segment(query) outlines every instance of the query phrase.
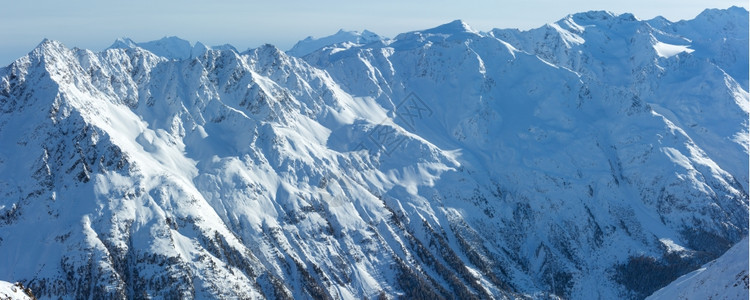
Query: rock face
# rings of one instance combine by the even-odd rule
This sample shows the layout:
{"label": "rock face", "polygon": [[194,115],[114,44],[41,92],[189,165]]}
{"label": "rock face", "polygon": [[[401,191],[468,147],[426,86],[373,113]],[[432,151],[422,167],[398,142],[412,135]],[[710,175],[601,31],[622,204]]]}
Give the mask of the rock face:
{"label": "rock face", "polygon": [[706,11],[693,20],[674,23],[661,19],[642,21],[630,15],[593,12],[577,14],[532,31],[500,30],[480,34],[459,20],[428,30],[405,33],[391,39],[328,45],[297,59],[269,45],[239,53],[230,46],[207,47],[172,38],[141,44],[122,39],[102,53],[70,48],[46,39],[36,49],[0,71],[0,262],[0,279],[24,282],[40,299],[225,298],[292,298],[349,299],[386,297],[475,298],[642,298],[720,255],[748,234],[748,36],[748,11],[732,8]]}

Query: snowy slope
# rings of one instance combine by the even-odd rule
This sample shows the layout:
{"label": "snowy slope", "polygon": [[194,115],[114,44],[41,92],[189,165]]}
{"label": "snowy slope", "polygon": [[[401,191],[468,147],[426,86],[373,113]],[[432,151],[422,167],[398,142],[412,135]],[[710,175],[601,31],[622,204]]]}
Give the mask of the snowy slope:
{"label": "snowy slope", "polygon": [[[747,115],[750,110],[744,102],[736,103],[736,95],[748,91],[747,74],[748,57],[743,54],[748,52],[748,24],[747,11],[737,6],[726,10],[706,10],[694,19],[673,23],[661,18],[642,21],[629,14],[617,15],[607,12],[589,12],[570,15],[558,22],[525,32],[514,30],[493,30],[490,35],[507,41],[517,48],[537,55],[541,58],[579,73],[581,77],[605,81],[609,84],[633,90],[639,98],[651,105],[654,110],[682,128],[724,169],[732,172],[740,182],[748,182],[746,171],[748,146]],[[738,87],[725,89],[728,84]],[[706,103],[705,99],[719,99]],[[741,110],[726,108],[739,106]],[[743,158],[739,162],[733,158]]]}
{"label": "snowy slope", "polygon": [[[473,170],[438,182],[439,194],[472,201],[477,210],[468,210],[465,202],[441,205],[456,207],[456,218],[482,229],[478,235],[491,242],[488,251],[520,253],[513,262],[534,276],[537,284],[552,290],[562,289],[577,299],[597,292],[601,297],[612,298],[610,283],[604,282],[613,267],[604,261],[621,261],[641,251],[660,258],[660,239],[667,238],[703,251],[712,246],[687,232],[685,228],[727,228],[711,220],[713,208],[734,206],[737,210],[715,211],[738,226],[735,234],[719,238],[736,241],[746,230],[747,187],[740,184],[747,175],[747,146],[739,137],[747,136],[747,92],[720,70],[706,79],[705,72],[694,72],[694,68],[719,69],[709,62],[695,61],[682,57],[662,62],[654,49],[655,40],[646,39],[640,47],[636,27],[647,26],[630,15],[616,16],[602,11],[576,15],[587,26],[568,24],[572,28],[585,28],[592,36],[577,36],[554,25],[524,33],[532,45],[540,45],[541,50],[523,48],[493,36],[481,36],[459,20],[433,29],[403,34],[386,46],[371,46],[333,52],[325,49],[304,58],[329,73],[353,95],[378,95],[377,99],[384,107],[394,107],[412,91],[427,101],[433,115],[414,124],[413,131],[444,149],[461,149],[463,166]],[[638,68],[662,69],[661,63],[675,65],[665,77],[672,75],[687,83],[692,80],[718,87],[701,91],[690,89],[691,97],[684,100],[677,91],[695,86],[651,86],[652,82],[638,77],[630,61],[642,61]],[[722,106],[711,108],[722,120],[700,122],[701,130],[696,134],[662,107],[689,109],[691,119],[710,117],[680,102],[721,98]],[[586,45],[577,59],[564,56],[578,45]],[[550,274],[581,279],[559,283]],[[555,211],[560,218],[547,218],[542,211]],[[711,141],[721,143],[725,151],[706,140],[723,131]],[[644,57],[639,60],[618,59],[636,54]],[[729,198],[715,194],[726,186]],[[687,193],[684,185],[703,186]],[[644,296],[653,286],[635,293]],[[469,183],[470,177],[478,183],[473,189]],[[712,157],[729,170],[721,170]],[[624,36],[616,43],[613,36]],[[663,76],[643,71],[648,76]],[[630,48],[634,54],[621,52]]]}
{"label": "snowy slope", "polygon": [[[0,72],[0,257],[0,277],[24,282],[40,298],[311,298],[356,299],[367,297],[496,298],[642,298],[721,254],[748,233],[747,116],[750,104],[746,87],[722,67],[728,58],[706,50],[725,40],[685,41],[700,34],[681,23],[643,21],[631,16],[588,11],[532,31],[498,30],[483,34],[459,20],[430,29],[403,33],[390,40],[307,43],[311,52],[300,59],[269,45],[239,53],[231,46],[211,47],[171,38],[144,44],[122,39],[99,54],[48,40]],[[743,22],[735,9],[718,12],[707,25]],[[636,274],[659,274],[659,279],[641,283]],[[737,26],[721,28],[728,37],[743,29]]]}
{"label": "snowy slope", "polygon": [[34,299],[28,295],[23,287],[16,284],[10,283],[11,282],[0,281],[0,299],[5,300],[27,300]]}
{"label": "snowy slope", "polygon": [[667,286],[654,293],[654,294],[645,299],[717,299],[747,299],[749,295],[748,286],[748,239],[744,238],[719,258],[706,264],[697,270],[682,276]]}

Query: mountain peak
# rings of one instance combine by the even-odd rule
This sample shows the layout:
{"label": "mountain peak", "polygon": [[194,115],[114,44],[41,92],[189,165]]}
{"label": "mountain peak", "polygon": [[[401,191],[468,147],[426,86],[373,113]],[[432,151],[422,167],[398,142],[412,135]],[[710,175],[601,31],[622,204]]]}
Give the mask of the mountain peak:
{"label": "mountain peak", "polygon": [[125,49],[129,48],[133,48],[137,47],[137,44],[131,39],[127,37],[121,37],[123,38],[118,38],[114,41],[112,45],[107,48],[110,49],[114,49],[121,48]]}
{"label": "mountain peak", "polygon": [[593,10],[591,11],[576,13],[571,15],[574,19],[585,20],[606,20],[614,18],[617,15],[610,11],[600,10]]}
{"label": "mountain peak", "polygon": [[455,20],[450,22],[433,28],[403,33],[396,36],[395,40],[394,47],[404,47],[409,48],[416,47],[425,42],[438,42],[458,40],[467,40],[482,36],[479,32],[474,30],[467,24],[461,20]]}
{"label": "mountain peak", "polygon": [[190,43],[189,41],[181,38],[177,36],[166,36],[156,41],[164,42],[168,42],[185,43]]}
{"label": "mountain peak", "polygon": [[46,48],[55,47],[53,48],[66,47],[60,42],[55,40],[47,39],[49,38],[45,38],[34,48]]}
{"label": "mountain peak", "polygon": [[448,23],[423,31],[424,33],[437,34],[447,34],[468,33],[478,33],[471,28],[468,24],[461,20],[457,19]]}
{"label": "mountain peak", "polygon": [[625,22],[634,22],[639,20],[635,15],[628,13],[617,14],[610,11],[600,10],[596,11],[591,11],[573,14],[568,16],[564,18],[557,23],[560,23],[569,20],[582,25],[599,25],[616,23]]}
{"label": "mountain peak", "polygon": [[158,40],[137,44],[141,47],[148,50],[157,55],[172,59],[178,59],[176,60],[186,59],[191,57],[191,51],[193,47],[190,42],[175,36],[169,36]]}
{"label": "mountain peak", "polygon": [[272,57],[275,59],[281,57],[285,55],[284,51],[281,50],[273,44],[267,43],[253,49],[249,49],[241,54],[253,54],[265,57]]}
{"label": "mountain peak", "polygon": [[[715,20],[676,25],[658,33],[643,22],[629,22],[633,15],[592,12],[569,17],[571,24],[555,24],[527,31],[512,30],[477,33],[461,20],[365,44],[375,33],[338,30],[323,48],[301,58],[290,57],[270,43],[239,54],[172,37],[141,44],[122,37],[115,44],[136,49],[99,52],[65,48],[61,43],[47,39],[14,66],[0,69],[0,262],[0,278],[23,282],[42,298],[240,298],[348,298],[405,297],[517,298],[614,299],[624,295],[639,299],[722,252],[748,233],[747,147],[747,88],[740,87],[734,74],[747,74],[747,51],[747,29],[728,13]],[[737,26],[723,27],[727,18]]]}
{"label": "mountain peak", "polygon": [[731,6],[726,10],[732,13],[745,14],[746,14],[750,13],[746,8],[738,6]]}
{"label": "mountain peak", "polygon": [[366,29],[364,31],[363,29],[362,35],[365,36],[378,36],[377,34],[373,32]]}
{"label": "mountain peak", "polygon": [[217,46],[208,46],[200,42],[193,44],[189,41],[175,36],[167,36],[157,40],[146,42],[135,42],[131,39],[126,37],[119,38],[107,49],[129,49],[138,47],[146,50],[156,55],[170,59],[177,60],[182,60],[201,55],[209,50],[229,50],[237,52],[236,48],[228,44]]}
{"label": "mountain peak", "polygon": [[293,56],[300,57],[304,56],[327,46],[343,44],[347,43],[357,45],[366,44],[383,39],[382,37],[373,32],[366,30],[361,32],[357,31],[348,31],[341,29],[334,34],[326,37],[316,38],[310,36],[296,43],[287,53]]}
{"label": "mountain peak", "polygon": [[55,40],[47,39],[49,38],[45,38],[30,52],[35,55],[44,56],[49,55],[53,53],[60,53],[68,48],[60,42]]}
{"label": "mountain peak", "polygon": [[126,37],[117,39],[108,49],[129,49],[138,47],[149,51],[156,55],[171,59],[180,60],[190,58],[193,46],[189,41],[180,38],[176,36],[166,36],[161,39],[147,42],[142,42],[136,43],[131,39]]}
{"label": "mountain peak", "polygon": [[724,22],[737,20],[738,18],[747,21],[749,12],[744,7],[733,6],[726,9],[720,9],[714,8],[706,9],[696,16],[695,20],[705,20],[713,22],[716,20],[720,20]]}

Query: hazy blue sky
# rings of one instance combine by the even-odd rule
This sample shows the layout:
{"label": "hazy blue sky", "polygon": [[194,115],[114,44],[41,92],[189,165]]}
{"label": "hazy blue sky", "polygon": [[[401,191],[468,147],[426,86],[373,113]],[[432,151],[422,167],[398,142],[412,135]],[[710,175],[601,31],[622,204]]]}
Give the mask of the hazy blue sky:
{"label": "hazy blue sky", "polygon": [[0,0],[0,65],[6,65],[33,49],[44,37],[63,42],[66,46],[100,50],[107,47],[118,37],[130,37],[136,41],[147,41],[175,35],[194,42],[199,41],[209,44],[231,43],[241,50],[256,47],[264,43],[270,43],[286,50],[299,40],[311,35],[317,37],[333,34],[339,29],[354,30],[368,29],[389,38],[400,32],[429,28],[460,18],[476,29],[509,28],[531,29],[555,21],[571,13],[592,10],[608,10],[616,13],[631,12],[641,19],[649,19],[661,15],[673,21],[692,18],[706,8],[726,8],[733,5],[748,7],[747,0],[620,0],[616,1],[572,0],[564,1],[534,0],[478,0],[464,1],[426,0],[404,1],[388,0],[363,2],[324,0],[312,1],[290,0],[256,2],[244,0],[207,1],[191,0],[176,1],[144,0],[118,1],[71,0],[67,1],[51,0],[24,1],[12,0]]}

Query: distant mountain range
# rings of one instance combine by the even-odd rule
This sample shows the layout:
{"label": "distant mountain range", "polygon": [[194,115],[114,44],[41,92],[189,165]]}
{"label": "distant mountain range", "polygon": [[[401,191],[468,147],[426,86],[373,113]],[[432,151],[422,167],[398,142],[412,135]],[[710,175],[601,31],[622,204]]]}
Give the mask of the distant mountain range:
{"label": "distant mountain range", "polygon": [[[653,297],[667,296],[690,280],[683,274],[723,274],[724,283],[690,286],[715,296],[733,276],[746,275],[732,293],[747,294],[747,245],[706,266],[720,271],[694,271],[739,243],[747,244],[749,161],[748,10],[736,8],[706,10],[692,20],[671,22],[663,18],[641,20],[632,15],[595,11],[575,14],[533,30],[499,29],[480,33],[461,21],[387,38],[371,32],[339,32],[329,37],[304,39],[286,52],[269,45],[241,52],[229,45],[212,47],[171,37],[140,44],[124,37],[102,52],[67,47],[53,40],[44,40],[27,55],[0,69],[0,281],[0,294],[19,281],[41,299],[162,299],[193,298],[240,299],[261,298],[284,299],[642,299],[667,286]],[[744,263],[743,267],[716,269],[727,261]]]}

